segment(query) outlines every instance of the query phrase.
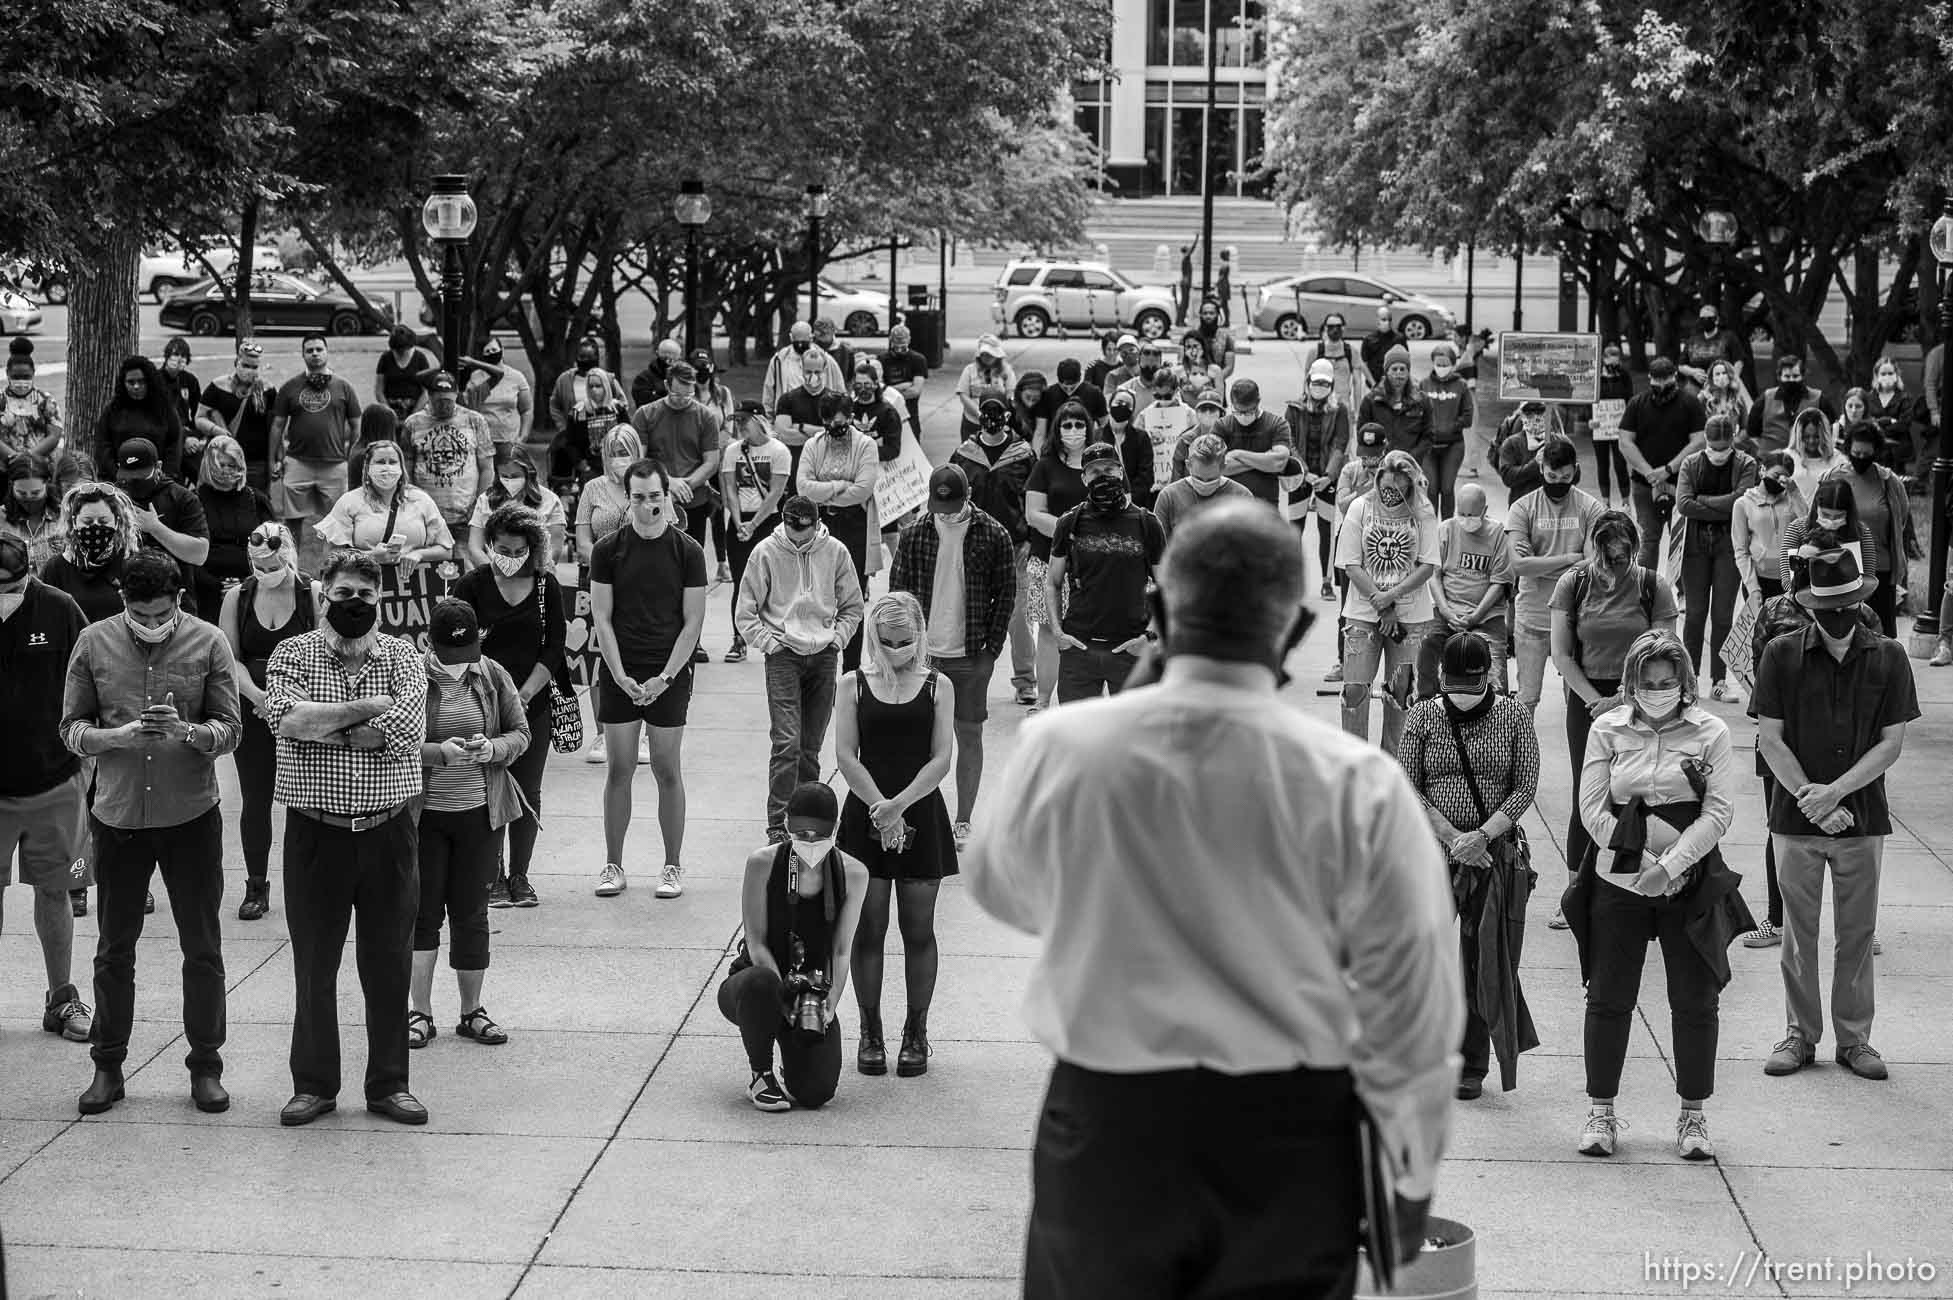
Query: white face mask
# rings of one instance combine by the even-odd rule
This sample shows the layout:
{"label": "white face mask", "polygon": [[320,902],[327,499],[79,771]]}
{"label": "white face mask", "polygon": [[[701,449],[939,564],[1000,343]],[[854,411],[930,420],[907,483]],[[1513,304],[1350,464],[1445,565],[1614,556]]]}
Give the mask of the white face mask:
{"label": "white face mask", "polygon": [[616,481],[621,482],[625,473],[634,462],[630,457],[616,457],[608,460],[608,468],[610,476]]}
{"label": "white face mask", "polygon": [[1475,515],[1469,516],[1460,514],[1455,517],[1462,531],[1472,534],[1476,534],[1482,531],[1486,520],[1485,515]]}
{"label": "white face mask", "polygon": [[796,837],[791,841],[794,854],[802,864],[810,868],[818,867],[833,849],[836,842],[836,834],[830,833],[826,838],[815,840],[804,840]]}
{"label": "white face mask", "polygon": [[510,556],[494,551],[489,558],[496,572],[504,577],[515,577],[529,561],[528,553],[518,556]]}
{"label": "white face mask", "polygon": [[1665,719],[1675,712],[1681,701],[1682,693],[1679,687],[1656,690],[1636,689],[1634,697],[1637,705],[1643,714],[1652,719]]}
{"label": "white face mask", "polygon": [[153,645],[160,644],[168,639],[173,632],[181,616],[173,616],[165,623],[152,627],[139,622],[132,616],[125,614],[125,621],[132,635],[139,641]]}
{"label": "white face mask", "polygon": [[1706,448],[1706,456],[1710,463],[1719,466],[1728,464],[1733,457],[1734,451],[1733,447],[1724,449]]}
{"label": "white face mask", "polygon": [[374,488],[383,493],[391,492],[398,484],[402,475],[400,467],[392,465],[375,465],[368,468],[368,478]]}
{"label": "white face mask", "polygon": [[276,568],[268,570],[254,570],[254,574],[260,586],[266,588],[277,588],[285,586],[292,580],[293,571],[288,567],[280,563]]}
{"label": "white face mask", "polygon": [[1226,480],[1223,476],[1210,479],[1202,479],[1189,475],[1187,481],[1192,489],[1203,498],[1212,496]]}
{"label": "white face mask", "polygon": [[1452,707],[1462,712],[1467,712],[1479,705],[1486,697],[1485,690],[1473,693],[1457,692],[1445,692],[1445,697]]}
{"label": "white face mask", "polygon": [[456,682],[460,681],[473,661],[465,661],[450,663],[437,660],[434,665],[437,670]]}
{"label": "white face mask", "polygon": [[502,478],[497,480],[506,495],[511,498],[520,498],[526,489],[528,480],[524,478]]}
{"label": "white face mask", "polygon": [[1082,447],[1086,440],[1087,430],[1060,430],[1060,437],[1061,445],[1068,451],[1075,451]]}
{"label": "white face mask", "polygon": [[1454,367],[1448,364],[1434,364],[1432,372],[1434,379],[1441,381],[1446,380],[1451,377],[1454,372]]}

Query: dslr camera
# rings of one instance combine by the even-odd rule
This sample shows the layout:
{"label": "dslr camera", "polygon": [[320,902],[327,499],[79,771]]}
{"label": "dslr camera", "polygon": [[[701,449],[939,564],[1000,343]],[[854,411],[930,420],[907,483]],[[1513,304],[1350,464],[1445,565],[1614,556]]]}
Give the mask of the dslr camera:
{"label": "dslr camera", "polygon": [[818,1040],[826,1036],[824,1010],[831,983],[825,970],[807,968],[803,947],[797,937],[794,942],[794,966],[784,981],[791,1004],[790,1019],[796,1033],[809,1040]]}

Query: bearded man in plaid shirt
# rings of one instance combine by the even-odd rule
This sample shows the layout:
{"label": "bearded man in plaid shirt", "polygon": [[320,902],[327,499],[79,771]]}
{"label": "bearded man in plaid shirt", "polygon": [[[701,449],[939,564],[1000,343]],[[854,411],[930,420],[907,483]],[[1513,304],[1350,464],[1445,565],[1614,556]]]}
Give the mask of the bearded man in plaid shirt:
{"label": "bearded man in plaid shirt", "polygon": [[407,1015],[413,928],[419,904],[417,826],[408,803],[422,792],[421,743],[426,731],[427,680],[421,654],[410,641],[376,632],[382,574],[376,562],[360,552],[333,557],[324,570],[325,625],[279,644],[268,664],[264,713],[278,745],[275,798],[288,809],[284,847],[284,892],[295,967],[296,1001],[290,1062],[295,1094],[280,1114],[284,1125],[304,1125],[335,1109],[341,1079],[336,988],[338,970],[352,914],[358,913],[357,965],[366,1007],[368,1055],[365,1085],[367,1110],[405,1124],[426,1124],[428,1112],[408,1091]]}

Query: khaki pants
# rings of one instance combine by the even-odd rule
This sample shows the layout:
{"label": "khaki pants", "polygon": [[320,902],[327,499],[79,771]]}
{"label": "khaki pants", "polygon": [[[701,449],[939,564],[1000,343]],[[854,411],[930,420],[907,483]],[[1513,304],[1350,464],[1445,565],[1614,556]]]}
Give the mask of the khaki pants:
{"label": "khaki pants", "polygon": [[1868,1043],[1874,1012],[1874,971],[1872,950],[1884,837],[1839,837],[1772,835],[1783,907],[1781,966],[1786,995],[1788,1027],[1814,1045],[1822,1040],[1824,1019],[1818,984],[1818,934],[1825,869],[1829,865],[1836,914],[1831,1009],[1838,1050]]}

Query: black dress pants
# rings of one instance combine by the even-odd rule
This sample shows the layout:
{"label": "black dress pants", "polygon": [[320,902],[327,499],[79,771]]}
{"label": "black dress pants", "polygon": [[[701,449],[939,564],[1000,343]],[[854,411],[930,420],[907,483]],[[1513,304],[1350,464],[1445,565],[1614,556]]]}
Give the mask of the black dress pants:
{"label": "black dress pants", "polygon": [[331,826],[295,809],[288,813],[284,846],[283,884],[286,915],[293,952],[296,996],[290,1064],[295,1092],[335,1098],[342,1086],[336,981],[349,929],[357,912],[356,961],[364,999],[368,1046],[365,1093],[370,1101],[408,1089],[407,1020],[414,930],[419,907],[416,822],[408,811],[359,832]]}
{"label": "black dress pants", "polygon": [[1033,1159],[1034,1201],[1028,1234],[1023,1295],[1029,1300],[1165,1300],[1257,1297],[1338,1300],[1353,1295],[1359,1235],[1358,1105],[1349,1073],[1340,1070],[1233,1076],[1198,1070],[1129,1075],[1103,1074],[1060,1062],[1053,1071],[1039,1125]]}

